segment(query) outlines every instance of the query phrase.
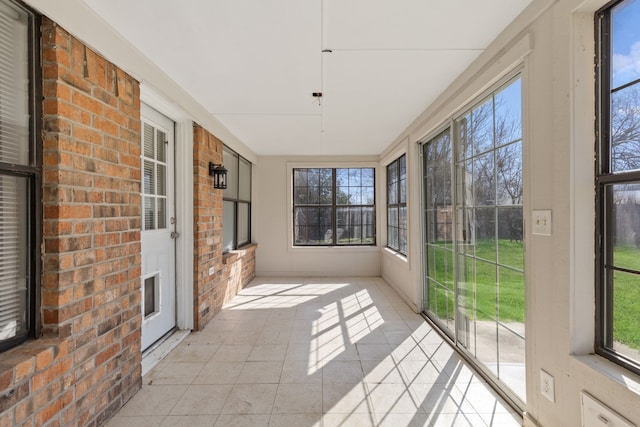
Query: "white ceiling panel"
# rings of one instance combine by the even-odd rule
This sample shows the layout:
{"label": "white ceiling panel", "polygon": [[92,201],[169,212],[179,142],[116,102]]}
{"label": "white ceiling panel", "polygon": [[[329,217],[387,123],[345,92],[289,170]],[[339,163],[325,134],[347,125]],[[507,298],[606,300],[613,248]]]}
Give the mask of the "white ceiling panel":
{"label": "white ceiling panel", "polygon": [[325,72],[323,105],[324,125],[324,142],[327,150],[336,151],[340,154],[355,154],[363,151],[379,153],[405,129],[452,81],[452,77],[460,73],[479,55],[480,51],[466,50],[450,51],[370,51],[334,52],[325,54],[324,66]]}
{"label": "white ceiling panel", "polygon": [[235,135],[252,148],[257,155],[320,155],[327,154],[323,148],[321,136],[321,115],[298,116],[284,115],[217,115],[216,117]]}
{"label": "white ceiling panel", "polygon": [[[304,0],[192,0],[180,2],[172,0],[68,0],[87,3],[96,13],[182,87],[201,105],[258,155],[379,155],[451,83],[532,0]],[[323,91],[321,108],[311,93]]]}
{"label": "white ceiling panel", "polygon": [[395,0],[324,0],[324,48],[335,49],[484,49],[531,1],[529,0]]}

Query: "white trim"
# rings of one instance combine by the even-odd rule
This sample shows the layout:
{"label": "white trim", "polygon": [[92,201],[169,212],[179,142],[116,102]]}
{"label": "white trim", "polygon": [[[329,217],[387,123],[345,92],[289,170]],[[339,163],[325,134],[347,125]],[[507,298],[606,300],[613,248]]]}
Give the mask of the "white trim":
{"label": "white trim", "polygon": [[140,95],[141,101],[165,115],[175,122],[175,199],[176,231],[181,235],[176,241],[176,325],[179,329],[193,329],[194,321],[193,292],[193,185],[193,122],[188,114],[178,105],[169,101],[149,86],[142,84]]}
{"label": "white trim", "polygon": [[193,122],[189,120],[176,121],[176,169],[175,173],[176,203],[177,229],[180,233],[180,237],[177,241],[176,248],[176,274],[177,288],[176,299],[177,314],[176,321],[179,329],[194,329],[194,314],[193,297],[194,293],[193,268],[194,257],[193,248],[194,244],[193,219],[193,207],[194,203],[193,190]]}

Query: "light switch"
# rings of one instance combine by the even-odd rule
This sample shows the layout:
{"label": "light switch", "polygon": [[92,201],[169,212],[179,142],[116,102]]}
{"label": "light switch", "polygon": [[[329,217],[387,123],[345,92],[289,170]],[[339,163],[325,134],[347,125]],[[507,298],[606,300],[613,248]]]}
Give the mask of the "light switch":
{"label": "light switch", "polygon": [[537,235],[541,235],[550,236],[551,234],[552,210],[533,210],[532,227],[532,234]]}

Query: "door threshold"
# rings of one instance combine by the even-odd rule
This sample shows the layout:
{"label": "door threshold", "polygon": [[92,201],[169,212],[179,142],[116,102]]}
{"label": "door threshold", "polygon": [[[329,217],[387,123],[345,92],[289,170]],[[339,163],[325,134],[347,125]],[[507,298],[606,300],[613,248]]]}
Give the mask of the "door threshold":
{"label": "door threshold", "polygon": [[176,328],[166,334],[142,353],[142,375],[143,377],[150,371],[160,362],[189,335],[190,331],[188,330],[179,330]]}

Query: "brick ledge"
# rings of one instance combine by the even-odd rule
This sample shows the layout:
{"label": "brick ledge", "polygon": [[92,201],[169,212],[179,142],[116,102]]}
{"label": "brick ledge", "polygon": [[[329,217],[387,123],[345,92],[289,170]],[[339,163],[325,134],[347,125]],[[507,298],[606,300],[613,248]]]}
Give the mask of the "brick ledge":
{"label": "brick ledge", "polygon": [[255,252],[257,245],[256,243],[250,243],[236,250],[223,254],[222,260],[224,264],[232,263],[251,252]]}

